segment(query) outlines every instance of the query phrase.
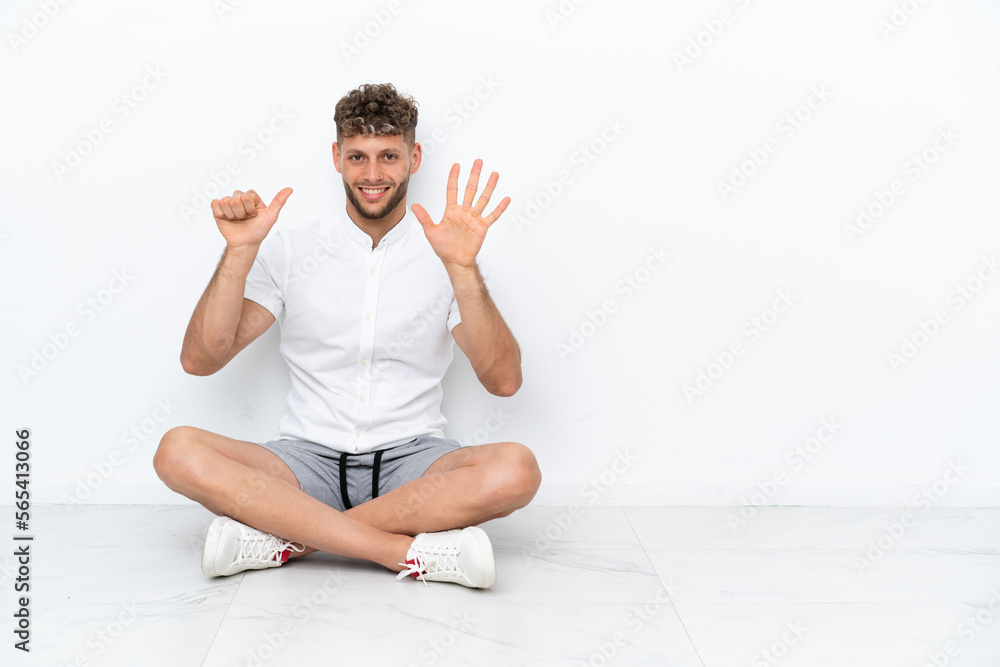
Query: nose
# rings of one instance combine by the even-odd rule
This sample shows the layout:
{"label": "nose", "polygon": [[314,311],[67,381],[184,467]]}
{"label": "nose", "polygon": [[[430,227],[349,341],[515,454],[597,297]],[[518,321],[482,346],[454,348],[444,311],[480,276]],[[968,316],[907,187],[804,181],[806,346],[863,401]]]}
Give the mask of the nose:
{"label": "nose", "polygon": [[365,173],[365,177],[368,182],[375,183],[379,182],[380,174],[378,160],[369,160]]}

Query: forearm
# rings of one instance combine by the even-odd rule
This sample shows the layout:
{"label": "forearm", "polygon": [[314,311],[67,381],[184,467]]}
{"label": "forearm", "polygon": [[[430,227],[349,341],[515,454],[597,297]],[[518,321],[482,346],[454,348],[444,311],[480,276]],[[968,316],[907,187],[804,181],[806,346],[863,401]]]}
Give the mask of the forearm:
{"label": "forearm", "polygon": [[490,393],[503,396],[513,395],[521,385],[522,379],[520,350],[515,338],[503,319],[490,296],[477,266],[466,267],[450,267],[446,265],[462,318],[462,325],[465,336],[467,352],[480,380]]}
{"label": "forearm", "polygon": [[257,253],[259,245],[232,248],[227,246],[210,282],[195,308],[185,334],[181,354],[181,362],[186,372],[196,374],[211,374],[222,365],[232,348],[240,322],[242,312],[246,279]]}

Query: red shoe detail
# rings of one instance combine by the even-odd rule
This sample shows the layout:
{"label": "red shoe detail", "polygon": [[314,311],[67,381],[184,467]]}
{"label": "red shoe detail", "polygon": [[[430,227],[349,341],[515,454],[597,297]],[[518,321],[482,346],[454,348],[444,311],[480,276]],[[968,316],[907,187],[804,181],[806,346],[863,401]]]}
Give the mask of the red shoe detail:
{"label": "red shoe detail", "polygon": [[423,574],[423,566],[415,559],[410,559],[405,561],[407,565],[417,565],[420,569],[411,573],[410,576],[413,578],[417,579],[420,574]]}
{"label": "red shoe detail", "polygon": [[287,562],[291,552],[291,549],[287,549],[275,556],[275,560],[282,562],[282,563]]}

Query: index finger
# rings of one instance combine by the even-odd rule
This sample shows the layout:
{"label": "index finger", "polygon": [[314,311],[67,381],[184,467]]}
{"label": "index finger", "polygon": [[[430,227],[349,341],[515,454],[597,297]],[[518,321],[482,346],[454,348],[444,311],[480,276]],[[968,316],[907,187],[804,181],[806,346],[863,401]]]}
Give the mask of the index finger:
{"label": "index finger", "polygon": [[264,204],[262,200],[256,191],[251,189],[245,193],[252,196],[252,203],[255,208],[260,204]]}

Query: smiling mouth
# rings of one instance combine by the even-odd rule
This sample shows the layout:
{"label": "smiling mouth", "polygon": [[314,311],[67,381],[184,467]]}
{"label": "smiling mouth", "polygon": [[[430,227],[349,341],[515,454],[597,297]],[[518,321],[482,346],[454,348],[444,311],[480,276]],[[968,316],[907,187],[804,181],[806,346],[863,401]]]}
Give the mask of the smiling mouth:
{"label": "smiling mouth", "polygon": [[381,187],[359,187],[360,192],[365,199],[369,201],[375,201],[379,199],[389,190],[389,186],[383,186]]}

